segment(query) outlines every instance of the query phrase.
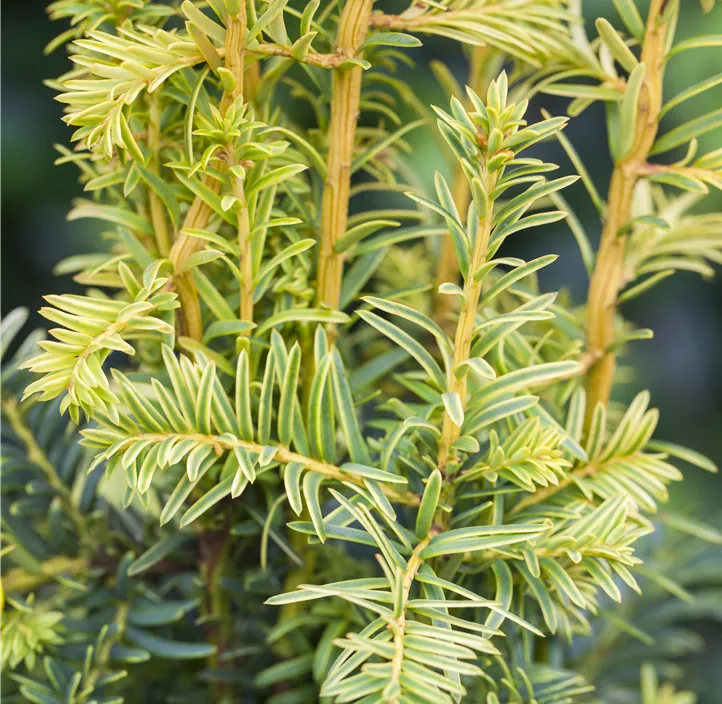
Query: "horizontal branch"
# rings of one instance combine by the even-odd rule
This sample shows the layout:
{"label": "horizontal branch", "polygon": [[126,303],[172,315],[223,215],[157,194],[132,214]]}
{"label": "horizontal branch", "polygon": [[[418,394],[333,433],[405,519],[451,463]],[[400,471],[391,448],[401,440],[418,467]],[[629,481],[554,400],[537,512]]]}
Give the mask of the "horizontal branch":
{"label": "horizontal branch", "polygon": [[324,68],[336,68],[348,57],[341,53],[322,54],[310,52],[302,59],[295,58],[290,50],[282,46],[271,44],[262,44],[255,47],[245,49],[244,53],[248,55],[267,56],[278,56],[291,58],[302,63],[306,63]]}
{"label": "horizontal branch", "polygon": [[[370,27],[393,29],[404,29],[417,28],[424,23],[425,15],[418,17],[405,19],[402,15],[387,14],[382,12],[374,12],[371,16],[369,24]],[[450,11],[442,15],[446,18],[454,13]]]}
{"label": "horizontal branch", "polygon": [[[196,433],[146,433],[128,437],[128,442],[135,442],[145,440],[155,441],[160,443],[172,437],[193,440],[199,444],[212,445],[218,454],[224,450],[231,450],[235,448],[241,448],[253,453],[260,454],[265,445],[226,437]],[[306,470],[312,471],[341,482],[351,482],[360,486],[364,486],[364,480],[348,472],[344,472],[337,466],[293,452],[281,446],[277,446],[277,451],[273,459],[283,464],[288,464],[294,462],[302,464]],[[418,506],[421,498],[413,492],[400,492],[386,485],[380,481],[379,485],[384,493],[390,500],[400,504],[412,506]]]}

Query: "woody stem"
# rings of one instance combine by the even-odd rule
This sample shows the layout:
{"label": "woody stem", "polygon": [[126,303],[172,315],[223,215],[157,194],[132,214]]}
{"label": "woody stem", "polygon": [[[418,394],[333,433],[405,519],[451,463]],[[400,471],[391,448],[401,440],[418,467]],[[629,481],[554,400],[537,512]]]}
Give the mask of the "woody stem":
{"label": "woody stem", "polygon": [[[322,200],[318,273],[317,300],[319,304],[334,309],[339,307],[344,258],[343,254],[335,251],[335,246],[346,230],[350,192],[351,168],[360,105],[361,85],[363,69],[359,65],[351,68],[333,68],[333,83],[326,180]],[[368,0],[348,0],[343,9],[338,28],[336,50],[349,58],[355,57],[367,33],[372,2]]]}
{"label": "woody stem", "polygon": [[633,147],[616,162],[610,184],[607,214],[588,294],[588,319],[587,324],[588,350],[597,361],[590,369],[587,379],[588,397],[586,423],[588,429],[595,408],[598,403],[606,404],[610,396],[616,364],[615,354],[612,347],[615,340],[614,323],[618,297],[625,280],[624,259],[627,237],[621,231],[631,218],[634,191],[656,138],[662,103],[662,89],[667,38],[672,12],[664,13],[667,0],[653,0],[649,12],[640,60],[645,64],[645,77],[640,91]]}

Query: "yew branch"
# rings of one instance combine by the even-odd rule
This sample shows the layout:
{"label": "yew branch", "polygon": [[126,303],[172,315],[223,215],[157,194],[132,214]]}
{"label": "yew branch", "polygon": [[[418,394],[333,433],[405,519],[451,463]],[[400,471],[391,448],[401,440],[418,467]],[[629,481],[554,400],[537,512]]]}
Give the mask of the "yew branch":
{"label": "yew branch", "polygon": [[590,369],[587,380],[588,399],[586,425],[590,423],[594,409],[599,402],[606,404],[610,396],[616,364],[615,354],[611,348],[615,340],[614,321],[619,293],[624,284],[624,258],[627,236],[619,233],[630,220],[634,191],[656,138],[663,98],[662,93],[667,36],[672,13],[665,13],[666,0],[653,0],[648,17],[642,49],[641,60],[646,66],[645,78],[640,93],[633,147],[615,165],[610,184],[607,214],[588,294],[588,319],[587,324],[588,350],[598,360]]}
{"label": "yew branch", "polygon": [[[480,221],[473,245],[469,273],[464,288],[464,296],[455,333],[454,351],[448,391],[458,393],[463,408],[467,399],[467,374],[457,377],[454,372],[461,364],[469,359],[477,311],[482,290],[483,280],[476,280],[474,274],[485,262],[488,254],[488,248],[493,222],[493,207],[489,202],[488,211]],[[445,413],[438,457],[439,467],[443,468],[450,458],[451,445],[460,437],[460,428],[453,423],[448,413]],[[484,185],[487,194],[492,192],[496,182],[496,176],[486,176]]]}
{"label": "yew branch", "polygon": [[[203,328],[198,294],[191,273],[183,273],[183,265],[190,256],[202,248],[204,240],[182,232],[171,249],[169,257],[176,273],[173,283],[181,304],[186,336],[196,339],[202,339]],[[225,59],[225,66],[233,75],[235,82],[233,89],[224,93],[221,102],[220,111],[223,115],[235,99],[243,94],[244,84],[244,56],[243,45],[246,34],[247,21],[245,3],[240,3],[240,10],[235,16],[229,15],[224,55]],[[197,196],[186,214],[181,230],[190,229],[205,229],[212,213],[211,208]],[[220,190],[220,181],[217,179],[205,176],[204,185],[216,193]],[[220,164],[219,171],[225,172],[229,166],[227,161]]]}
{"label": "yew branch", "polygon": [[[317,297],[318,303],[336,310],[339,306],[344,258],[344,254],[335,252],[334,245],[344,234],[347,224],[352,162],[360,104],[362,74],[363,70],[359,65],[348,69],[336,68],[333,72],[333,87],[329,133],[329,149],[327,161],[327,177],[323,193],[321,218]],[[344,7],[339,23],[336,46],[337,52],[348,58],[355,57],[367,33],[372,2],[368,0],[348,0]]]}
{"label": "yew branch", "polygon": [[[476,46],[472,48],[468,82],[469,87],[480,96],[486,89],[486,65],[493,52],[488,46]],[[441,249],[437,274],[437,287],[446,282],[456,283],[459,273],[458,264],[452,238],[448,235],[441,240]],[[460,165],[456,164],[452,189],[452,194],[456,207],[464,223],[471,198],[469,184],[466,176]],[[450,311],[452,297],[445,295],[438,295],[435,302],[435,313],[438,320],[443,321]]]}

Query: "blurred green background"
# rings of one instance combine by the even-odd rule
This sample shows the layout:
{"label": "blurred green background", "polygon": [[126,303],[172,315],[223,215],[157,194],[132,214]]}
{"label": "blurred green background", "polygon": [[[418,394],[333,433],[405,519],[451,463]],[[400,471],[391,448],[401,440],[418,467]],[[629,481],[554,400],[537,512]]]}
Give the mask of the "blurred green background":
{"label": "blurred green background", "polygon": [[[101,248],[93,221],[65,222],[71,199],[81,194],[74,165],[53,166],[55,143],[67,143],[71,131],[60,121],[62,110],[42,81],[66,71],[69,63],[62,50],[45,57],[43,47],[61,28],[48,22],[43,0],[17,0],[2,3],[2,313],[21,305],[37,311],[43,294],[78,290],[70,278],[53,276],[53,264],[67,255]],[[681,273],[626,306],[625,314],[640,326],[654,329],[655,340],[635,343],[627,360],[636,367],[636,377],[627,390],[630,397],[639,388],[650,387],[654,404],[661,410],[658,436],[701,450],[722,466],[722,298],[722,277],[708,283],[693,274]],[[528,257],[554,252],[562,255],[543,280],[545,288],[571,287],[577,301],[582,301],[587,283],[572,236],[561,227],[517,241],[521,256]],[[601,192],[605,192],[610,168],[602,110],[590,109],[568,126],[567,133],[580,153]],[[689,469],[686,482],[672,490],[675,506],[722,528],[722,478]],[[722,52],[718,48],[680,54],[670,64],[665,90],[668,97],[722,69]],[[708,642],[708,650],[695,665],[705,682],[700,704],[722,703],[722,668],[713,666],[722,655],[722,637],[718,626],[703,623],[698,625]],[[722,33],[722,5],[706,16],[701,13],[698,0],[682,0],[679,38],[700,34]],[[446,62],[462,83],[467,75],[463,53],[443,41],[429,40],[414,56],[422,68],[431,57]],[[719,107],[722,102],[722,86],[686,103],[665,119],[664,128]],[[415,170],[431,182],[434,168],[446,169],[433,139],[416,137],[414,148]],[[426,70],[413,70],[405,75],[424,102],[443,104],[443,94]],[[566,195],[591,234],[597,238],[600,224],[582,187],[577,185]],[[594,17],[603,16],[620,25],[611,0],[584,0],[591,35]],[[570,169],[566,156],[554,145],[547,145],[543,157]],[[722,134],[719,130],[702,140],[702,151],[722,146]],[[704,208],[722,210],[722,193],[710,194]],[[563,112],[564,102],[545,98],[544,104],[554,115]]]}

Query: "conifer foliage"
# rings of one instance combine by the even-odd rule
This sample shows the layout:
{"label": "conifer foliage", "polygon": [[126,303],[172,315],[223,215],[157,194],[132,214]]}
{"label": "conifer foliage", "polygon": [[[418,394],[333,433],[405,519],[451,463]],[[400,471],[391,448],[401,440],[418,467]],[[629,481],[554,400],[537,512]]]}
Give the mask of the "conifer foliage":
{"label": "conifer foliage", "polygon": [[[107,252],[74,256],[58,265],[87,289],[84,295],[50,295],[40,312],[51,328],[20,337],[28,313],[18,309],[3,321],[2,693],[9,701],[61,704],[176,702],[330,704],[693,702],[695,694],[675,688],[682,671],[671,661],[699,645],[684,621],[719,614],[721,534],[696,519],[662,509],[683,471],[717,471],[710,459],[656,437],[658,414],[647,391],[622,404],[616,365],[631,344],[652,334],[623,320],[624,304],[681,269],[709,276],[722,258],[722,215],[698,206],[710,189],[722,189],[722,150],[700,153],[698,138],[722,125],[719,109],[664,131],[658,125],[667,112],[722,82],[717,75],[664,102],[664,70],[680,52],[722,49],[719,35],[674,40],[682,0],[651,0],[645,17],[634,0],[614,0],[616,15],[598,18],[593,38],[585,33],[579,2],[559,0],[421,0],[399,13],[371,0],[295,3],[284,0],[57,0],[48,12],[69,26],[47,50],[69,49],[72,69],[51,83],[74,131],[58,162],[77,164],[86,196],[74,203],[69,218],[102,221]],[[529,261],[506,255],[505,243],[523,233],[542,239],[550,227],[575,238],[591,280],[586,304],[540,289],[536,273],[556,262],[553,252]],[[441,106],[426,106],[402,79],[416,49],[430,35],[463,46],[470,72],[461,80],[439,61],[430,66],[448,98]],[[605,106],[613,173],[604,193],[596,188],[563,129],[597,101]],[[603,223],[596,252],[564,192],[580,179]],[[422,135],[441,144],[447,168],[420,179],[410,146]],[[559,142],[578,175],[555,176],[558,166],[537,159],[541,141]],[[541,93],[568,98],[567,115],[535,117],[528,100]]]}

